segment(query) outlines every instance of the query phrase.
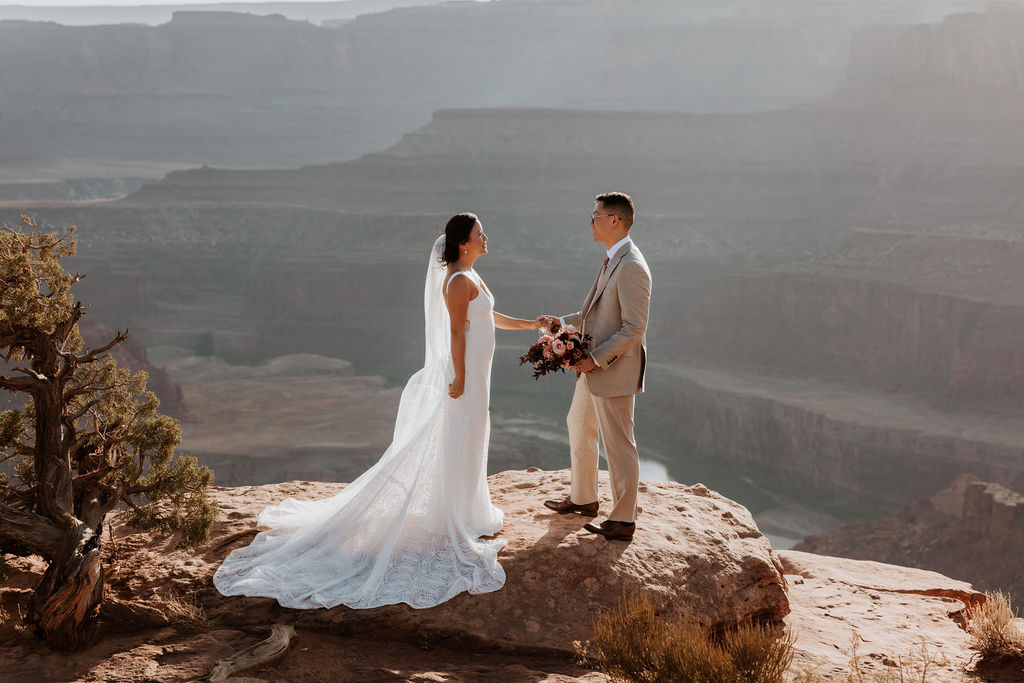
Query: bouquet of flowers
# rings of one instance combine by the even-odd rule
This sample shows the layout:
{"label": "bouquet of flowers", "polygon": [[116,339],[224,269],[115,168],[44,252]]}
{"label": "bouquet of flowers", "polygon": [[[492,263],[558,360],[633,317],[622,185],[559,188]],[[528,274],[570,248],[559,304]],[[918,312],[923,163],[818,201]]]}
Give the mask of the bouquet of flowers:
{"label": "bouquet of flowers", "polygon": [[535,379],[554,371],[564,372],[575,364],[587,357],[591,339],[590,335],[583,335],[571,325],[562,326],[557,323],[541,334],[540,339],[530,347],[526,354],[520,356],[520,364],[531,363],[534,369],[533,375]]}

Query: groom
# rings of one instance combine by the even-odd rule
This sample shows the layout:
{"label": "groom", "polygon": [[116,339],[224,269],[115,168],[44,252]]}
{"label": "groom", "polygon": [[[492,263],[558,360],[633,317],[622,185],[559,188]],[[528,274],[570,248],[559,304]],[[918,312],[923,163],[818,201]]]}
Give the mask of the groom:
{"label": "groom", "polygon": [[[561,501],[547,500],[543,505],[562,514],[575,513],[594,518],[599,510],[598,481],[598,453],[599,435],[604,441],[612,489],[612,508],[607,519],[599,525],[587,523],[584,528],[607,539],[628,540],[634,536],[639,480],[639,459],[633,432],[635,395],[642,391],[646,361],[645,335],[648,319],[652,279],[644,257],[629,237],[634,218],[634,207],[631,197],[619,191],[597,195],[590,223],[594,241],[602,243],[606,250],[600,272],[579,312],[566,316],[561,320],[592,336],[590,356],[574,366],[579,373],[567,421],[571,456],[571,488],[569,497]],[[546,315],[546,326],[559,319]]]}

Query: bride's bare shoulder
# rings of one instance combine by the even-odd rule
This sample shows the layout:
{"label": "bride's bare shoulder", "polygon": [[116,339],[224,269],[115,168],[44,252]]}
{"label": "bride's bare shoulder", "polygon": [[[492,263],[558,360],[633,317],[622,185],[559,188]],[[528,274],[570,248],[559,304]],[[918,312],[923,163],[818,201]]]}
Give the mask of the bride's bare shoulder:
{"label": "bride's bare shoulder", "polygon": [[[471,300],[475,299],[479,291],[477,286],[467,271],[455,271],[449,278],[446,292],[448,300],[455,300],[460,299],[467,300]],[[463,275],[463,277],[456,277],[459,275]]]}

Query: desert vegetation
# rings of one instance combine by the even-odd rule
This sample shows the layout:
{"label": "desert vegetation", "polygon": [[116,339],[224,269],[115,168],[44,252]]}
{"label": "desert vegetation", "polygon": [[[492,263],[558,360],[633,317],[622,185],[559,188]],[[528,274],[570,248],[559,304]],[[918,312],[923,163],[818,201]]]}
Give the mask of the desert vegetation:
{"label": "desert vegetation", "polygon": [[971,647],[978,652],[982,663],[993,661],[1017,660],[1024,671],[1024,635],[1015,619],[1015,613],[1008,595],[1000,591],[986,592],[986,600],[969,610],[967,630],[971,637]]}
{"label": "desert vegetation", "polygon": [[[72,299],[71,287],[82,278],[64,271],[61,259],[75,254],[74,227],[59,234],[42,233],[31,218],[23,217],[18,228],[0,227],[0,378],[0,388],[13,393],[23,402],[0,414],[0,463],[7,465],[8,474],[0,474],[0,555],[40,556],[48,565],[23,618],[54,648],[69,649],[86,645],[95,638],[104,605],[104,575],[101,542],[106,516],[121,505],[129,522],[138,528],[179,533],[181,545],[194,546],[205,542],[217,512],[205,497],[214,474],[190,457],[175,457],[181,434],[177,421],[159,414],[157,397],[146,391],[146,375],[119,368],[108,352],[127,338],[121,332],[100,348],[85,349],[77,328],[87,306]],[[122,622],[132,614],[132,605],[111,599]]]}
{"label": "desert vegetation", "polygon": [[613,681],[625,683],[655,683],[690,680],[695,683],[781,683],[793,657],[793,634],[771,624],[748,621],[730,629],[718,630],[707,627],[686,614],[674,619],[662,618],[650,598],[642,594],[624,595],[617,609],[595,617],[593,642],[575,644],[580,663],[588,663],[604,673]]}

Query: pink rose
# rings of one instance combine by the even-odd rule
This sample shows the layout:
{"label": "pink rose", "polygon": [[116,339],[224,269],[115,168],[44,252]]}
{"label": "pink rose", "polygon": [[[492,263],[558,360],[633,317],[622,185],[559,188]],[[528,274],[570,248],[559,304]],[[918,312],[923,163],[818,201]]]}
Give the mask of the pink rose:
{"label": "pink rose", "polygon": [[558,356],[563,356],[566,351],[566,346],[564,342],[560,339],[556,339],[552,342],[550,347],[554,354]]}
{"label": "pink rose", "polygon": [[545,347],[542,352],[543,357],[549,360],[553,360],[554,356],[550,347]]}
{"label": "pink rose", "polygon": [[551,342],[554,338],[550,335],[546,334],[541,336],[539,341],[542,343],[547,344]]}

